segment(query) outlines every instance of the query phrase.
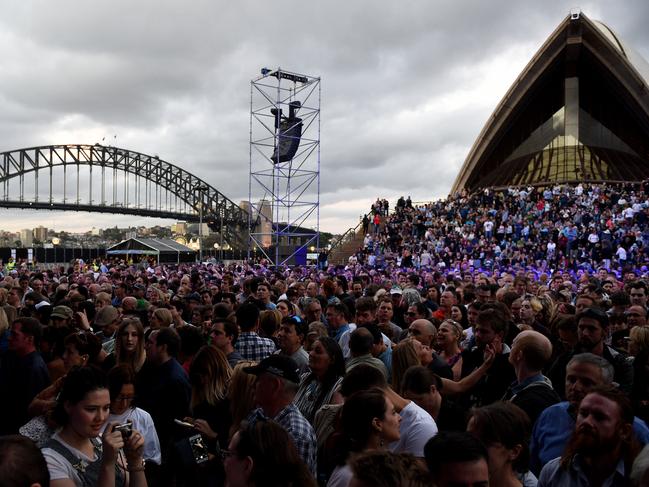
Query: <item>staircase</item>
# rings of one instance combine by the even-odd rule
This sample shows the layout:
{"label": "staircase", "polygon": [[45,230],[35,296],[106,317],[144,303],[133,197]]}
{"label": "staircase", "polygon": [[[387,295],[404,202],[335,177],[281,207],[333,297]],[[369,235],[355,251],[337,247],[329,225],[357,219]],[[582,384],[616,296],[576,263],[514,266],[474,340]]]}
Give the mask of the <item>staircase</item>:
{"label": "staircase", "polygon": [[348,260],[351,255],[355,254],[358,249],[363,246],[364,236],[362,224],[362,220],[356,225],[358,226],[349,229],[336,241],[332,245],[328,258],[328,263],[331,265],[344,265],[348,263]]}

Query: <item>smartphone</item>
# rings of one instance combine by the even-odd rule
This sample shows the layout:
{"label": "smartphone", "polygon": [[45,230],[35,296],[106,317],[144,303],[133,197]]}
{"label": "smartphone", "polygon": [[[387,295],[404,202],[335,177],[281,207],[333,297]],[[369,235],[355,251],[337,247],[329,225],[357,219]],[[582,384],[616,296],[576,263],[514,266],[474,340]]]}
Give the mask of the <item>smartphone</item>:
{"label": "smartphone", "polygon": [[207,447],[204,442],[201,434],[190,437],[188,441],[191,447],[195,462],[198,464],[208,461],[208,451]]}
{"label": "smartphone", "polygon": [[182,420],[176,419],[174,419],[174,422],[179,425],[182,426],[192,428],[194,428],[194,425],[188,422]]}

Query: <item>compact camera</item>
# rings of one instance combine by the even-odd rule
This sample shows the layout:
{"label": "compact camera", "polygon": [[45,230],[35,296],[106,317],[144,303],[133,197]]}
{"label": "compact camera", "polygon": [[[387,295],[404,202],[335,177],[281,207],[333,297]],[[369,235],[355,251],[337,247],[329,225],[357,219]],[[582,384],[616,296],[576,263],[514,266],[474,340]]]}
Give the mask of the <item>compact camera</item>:
{"label": "compact camera", "polygon": [[122,435],[125,440],[129,438],[132,434],[133,428],[132,422],[128,421],[128,422],[122,424],[116,425],[113,429],[113,431],[117,431],[121,432]]}

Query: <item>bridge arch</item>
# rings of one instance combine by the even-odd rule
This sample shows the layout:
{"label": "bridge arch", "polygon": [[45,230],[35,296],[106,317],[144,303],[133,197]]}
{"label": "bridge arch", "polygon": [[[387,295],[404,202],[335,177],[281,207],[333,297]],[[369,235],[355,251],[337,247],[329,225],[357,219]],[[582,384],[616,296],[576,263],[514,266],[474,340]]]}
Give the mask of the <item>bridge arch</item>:
{"label": "bridge arch", "polygon": [[[0,153],[0,207],[11,208],[40,209],[112,213],[198,221],[202,213],[203,220],[217,230],[222,224],[224,237],[232,247],[244,247],[247,242],[248,213],[202,179],[181,168],[158,157],[117,147],[99,145],[70,144],[66,145],[52,145],[19,149]],[[89,196],[87,202],[82,202],[80,196],[80,169],[83,165],[89,167],[88,188],[83,188]],[[67,173],[69,168],[76,169],[76,191],[72,190],[72,198],[68,199],[67,186]],[[34,198],[29,198],[26,193],[26,176],[33,174]],[[171,194],[176,200],[176,206],[162,204],[162,194],[166,194],[167,204]],[[63,168],[63,188],[59,187],[61,174],[54,174]],[[47,180],[47,188],[42,188],[38,178]],[[115,197],[118,189],[123,192],[122,201]],[[100,171],[100,176],[93,177],[93,169]],[[54,197],[62,192],[63,199]],[[18,190],[17,199],[11,196]],[[112,199],[107,193],[107,189],[112,192]],[[117,188],[118,179],[123,187]],[[18,187],[13,183],[18,178]]]}

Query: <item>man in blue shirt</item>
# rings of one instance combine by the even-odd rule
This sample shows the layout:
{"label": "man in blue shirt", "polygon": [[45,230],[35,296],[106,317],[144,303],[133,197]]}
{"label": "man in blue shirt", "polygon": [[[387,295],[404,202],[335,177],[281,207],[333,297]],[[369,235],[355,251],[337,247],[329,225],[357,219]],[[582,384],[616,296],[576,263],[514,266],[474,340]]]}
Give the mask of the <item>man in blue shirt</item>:
{"label": "man in blue shirt", "polygon": [[538,487],[563,487],[622,486],[630,485],[631,465],[639,450],[634,438],[632,424],[634,418],[632,406],[628,397],[612,386],[604,386],[595,388],[583,398],[579,406],[575,428],[563,455],[552,460],[543,467],[538,483]]}
{"label": "man in blue shirt", "polygon": [[[530,447],[532,472],[538,474],[543,466],[553,459],[562,456],[575,425],[576,412],[582,399],[595,387],[609,385],[613,382],[614,370],[610,362],[602,357],[589,353],[574,355],[567,367],[565,384],[567,401],[550,406],[542,412],[534,426]],[[644,422],[634,417],[633,426],[637,439],[643,444],[649,443],[649,430]]]}

